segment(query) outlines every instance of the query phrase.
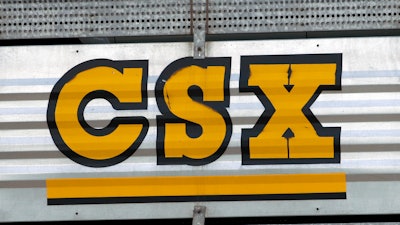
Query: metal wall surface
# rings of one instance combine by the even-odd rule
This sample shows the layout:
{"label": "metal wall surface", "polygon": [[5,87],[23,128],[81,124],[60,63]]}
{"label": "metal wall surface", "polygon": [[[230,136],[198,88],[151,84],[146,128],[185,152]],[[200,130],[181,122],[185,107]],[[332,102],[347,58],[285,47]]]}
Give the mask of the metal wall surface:
{"label": "metal wall surface", "polygon": [[[175,60],[192,55],[192,43],[161,43],[93,45],[33,46],[0,47],[0,222],[129,219],[191,218],[195,204],[207,206],[206,217],[234,217],[336,215],[398,214],[400,210],[400,128],[400,37],[371,37],[363,38],[214,42],[206,43],[207,57],[231,57],[230,104],[228,110],[233,126],[232,137],[224,154],[214,162],[201,166],[177,165],[156,165],[156,116],[160,114],[154,96],[155,83],[164,68]],[[243,128],[252,128],[265,108],[254,94],[238,92],[241,55],[285,55],[319,53],[341,53],[343,58],[342,69],[342,90],[323,91],[310,108],[324,127],[341,127],[341,160],[339,164],[317,164],[243,165],[240,150],[240,136]],[[139,115],[145,116],[150,122],[149,132],[136,152],[126,160],[114,166],[102,168],[92,168],[77,164],[61,153],[52,140],[46,121],[46,115],[50,92],[55,84],[68,70],[85,61],[100,58],[119,60],[149,60],[148,97],[148,106],[147,110],[116,111],[106,100],[95,100],[89,103],[84,113],[85,119],[94,126],[105,126],[114,116]],[[329,172],[345,172],[347,182],[347,199],[329,200],[218,201],[106,204],[62,205],[47,205],[45,180],[54,178],[173,176],[273,174],[310,173],[324,173]]]}
{"label": "metal wall surface", "polygon": [[252,33],[267,34],[280,33],[334,31],[344,32],[348,31],[383,30],[400,29],[400,3],[395,0],[290,0],[265,1],[249,0],[244,1],[218,0],[170,0],[166,1],[144,0],[93,1],[89,0],[79,1],[55,1],[25,0],[23,1],[0,1],[0,39],[58,38],[85,37],[116,37],[116,38],[165,35],[166,36],[188,36],[193,33],[195,23],[200,21],[204,23],[207,34],[213,35],[224,34],[241,34],[245,36]]}

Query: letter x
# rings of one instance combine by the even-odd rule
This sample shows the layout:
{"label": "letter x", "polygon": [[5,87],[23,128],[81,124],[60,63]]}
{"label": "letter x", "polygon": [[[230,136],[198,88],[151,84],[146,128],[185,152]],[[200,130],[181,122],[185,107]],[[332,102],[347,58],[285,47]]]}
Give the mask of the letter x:
{"label": "letter x", "polygon": [[240,80],[240,92],[254,92],[266,109],[252,129],[243,129],[241,141],[242,145],[242,156],[243,164],[266,164],[289,163],[340,163],[340,128],[332,127],[324,128],[310,110],[312,104],[323,90],[340,90],[341,60],[341,54],[324,55],[299,55],[277,56],[252,56],[242,57]]}

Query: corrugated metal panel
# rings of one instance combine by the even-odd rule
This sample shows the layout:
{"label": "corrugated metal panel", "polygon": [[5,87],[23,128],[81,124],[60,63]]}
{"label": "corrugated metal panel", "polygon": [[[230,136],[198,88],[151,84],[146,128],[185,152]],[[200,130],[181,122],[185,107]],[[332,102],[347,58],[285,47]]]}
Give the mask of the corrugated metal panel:
{"label": "corrugated metal panel", "polygon": [[[55,38],[78,37],[113,37],[122,38],[126,37],[191,35],[196,21],[204,21],[207,25],[207,33],[213,35],[223,34],[280,33],[326,31],[347,31],[384,30],[399,29],[400,2],[393,0],[321,0],[316,1],[306,0],[279,0],[275,1],[241,0],[165,0],[161,2],[156,0],[142,0],[94,1],[89,0],[79,1],[47,1],[26,0],[22,1],[0,1],[0,39]],[[200,5],[206,5],[205,9],[201,9]]]}
{"label": "corrugated metal panel", "polygon": [[[394,214],[400,212],[400,203],[398,193],[400,189],[400,54],[400,38],[394,37],[371,38],[361,38],[217,42],[210,42],[206,44],[208,57],[231,57],[230,104],[228,110],[233,126],[232,136],[227,149],[221,157],[212,163],[201,166],[177,165],[156,165],[156,116],[161,114],[157,106],[154,93],[155,83],[163,70],[175,60],[192,55],[192,43],[168,43],[89,45],[0,47],[0,221],[98,220],[119,219],[191,218],[194,205],[203,205],[207,207],[207,217],[238,217],[314,215]],[[337,164],[313,164],[243,165],[240,150],[240,136],[243,128],[252,128],[265,108],[254,94],[239,92],[240,56],[266,55],[317,54],[318,53],[342,53],[342,90],[323,91],[310,108],[324,127],[341,127],[341,162]],[[58,150],[51,137],[46,121],[46,115],[50,93],[54,85],[68,70],[85,61],[104,57],[113,60],[149,60],[148,95],[148,110],[115,111],[106,100],[91,101],[85,110],[84,117],[93,126],[104,126],[115,116],[145,116],[150,124],[148,133],[137,151],[125,161],[111,167],[93,168],[80,165],[69,159]],[[48,206],[45,180],[54,178],[174,176],[270,174],[321,173],[326,172],[345,172],[347,181],[347,198],[338,200],[319,200],[233,201],[142,203]]]}

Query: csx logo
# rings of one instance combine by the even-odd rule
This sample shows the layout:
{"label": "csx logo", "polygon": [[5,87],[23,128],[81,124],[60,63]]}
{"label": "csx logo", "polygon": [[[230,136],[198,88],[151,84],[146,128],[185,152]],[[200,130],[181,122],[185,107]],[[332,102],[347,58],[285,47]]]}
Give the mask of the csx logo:
{"label": "csx logo", "polygon": [[[340,128],[332,127],[323,127],[309,109],[322,90],[341,90],[341,54],[318,54],[316,55],[286,55],[242,56],[239,84],[239,91],[243,93],[250,92],[257,96],[265,109],[252,129],[242,129],[241,140],[242,164],[308,163],[340,163]],[[110,102],[116,110],[147,109],[147,91],[148,61],[114,61],[99,59],[86,62],[76,66],[66,73],[55,85],[50,96],[47,114],[47,122],[53,139],[59,150],[72,160],[83,165],[93,167],[104,167],[117,164],[131,156],[140,145],[147,133],[149,126],[148,120],[144,116],[114,118],[107,127],[100,129],[93,128],[84,120],[83,113],[86,106],[92,99],[103,98]],[[157,161],[158,165],[173,164],[205,165],[219,158],[226,149],[232,134],[232,122],[227,109],[230,105],[230,90],[229,86],[231,59],[226,57],[200,59],[184,58],[174,61],[163,70],[156,83],[155,96],[161,115],[157,116]]]}

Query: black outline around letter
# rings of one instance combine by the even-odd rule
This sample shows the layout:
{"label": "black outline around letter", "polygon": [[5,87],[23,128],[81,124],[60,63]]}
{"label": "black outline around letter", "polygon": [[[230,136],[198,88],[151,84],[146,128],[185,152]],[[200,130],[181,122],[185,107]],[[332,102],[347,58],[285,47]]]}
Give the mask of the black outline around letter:
{"label": "black outline around letter", "polygon": [[[277,164],[306,164],[329,163],[340,163],[340,139],[341,127],[323,127],[316,117],[310,109],[311,106],[323,90],[341,90],[342,58],[342,54],[305,54],[303,55],[273,55],[251,56],[241,56],[241,62],[239,88],[239,92],[254,92],[265,108],[264,111],[257,121],[255,126],[250,129],[242,129],[241,141],[242,157],[242,165],[248,165]],[[320,85],[312,96],[302,109],[303,114],[305,115],[313,126],[319,136],[325,136],[334,137],[334,158],[300,158],[270,159],[251,159],[249,149],[249,138],[258,136],[275,112],[275,109],[268,98],[258,86],[248,86],[248,81],[250,74],[249,65],[254,64],[319,64],[322,63],[336,63],[336,76],[334,85]]]}
{"label": "black outline around letter", "polygon": [[[157,116],[157,164],[160,165],[184,164],[188,165],[197,166],[204,165],[212,162],[219,158],[224,152],[228,145],[232,134],[232,123],[230,117],[226,108],[230,106],[230,93],[229,87],[231,63],[231,58],[225,57],[217,58],[195,59],[188,57],[186,58],[182,58],[175,61],[168,65],[163,71],[156,82],[155,91],[156,100],[160,111],[163,115]],[[221,145],[212,156],[202,159],[194,159],[184,156],[180,158],[169,158],[165,157],[164,143],[165,131],[165,123],[185,123],[187,127],[197,128],[195,132],[197,136],[199,125],[187,120],[182,119],[174,115],[168,108],[165,102],[163,91],[165,83],[175,72],[188,66],[192,66],[193,65],[205,68],[208,66],[225,66],[224,91],[224,101],[220,102],[207,102],[199,100],[199,96],[191,96],[194,101],[197,101],[219,112],[224,118],[226,126],[226,135]],[[200,88],[197,88],[197,92],[201,92]],[[186,130],[190,132],[190,128]]]}
{"label": "black outline around letter", "polygon": [[[104,128],[100,129],[96,129],[88,125],[86,121],[84,121],[83,112],[87,104],[92,100],[98,98],[103,98],[110,102],[113,108],[119,110],[147,109],[147,91],[148,69],[148,60],[138,60],[116,61],[105,59],[96,59],[81,63],[70,70],[55,84],[50,94],[47,112],[47,122],[53,141],[61,152],[76,163],[90,167],[105,167],[117,164],[125,160],[133,154],[140,145],[147,133],[149,127],[149,123],[145,117],[116,117]],[[55,119],[55,111],[59,94],[65,84],[74,78],[80,72],[100,66],[111,67],[121,72],[122,74],[124,68],[142,68],[143,72],[141,84],[142,100],[140,103],[120,103],[116,97],[110,92],[103,90],[94,90],[85,96],[78,107],[77,113],[77,117],[83,129],[90,134],[96,136],[103,136],[107,135],[116,129],[119,124],[142,124],[143,128],[137,140],[127,149],[119,155],[110,159],[98,160],[88,158],[78,154],[65,143],[60,134]]]}

